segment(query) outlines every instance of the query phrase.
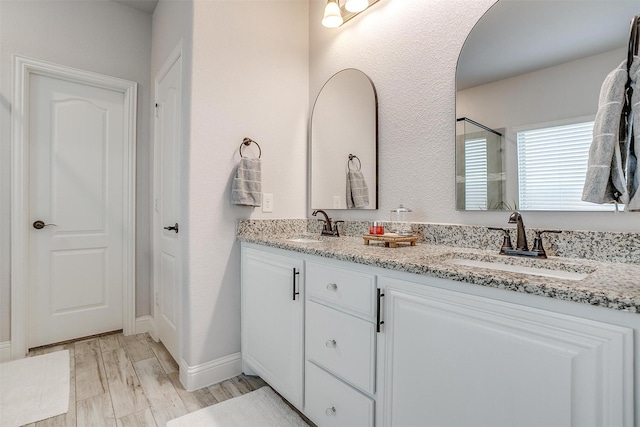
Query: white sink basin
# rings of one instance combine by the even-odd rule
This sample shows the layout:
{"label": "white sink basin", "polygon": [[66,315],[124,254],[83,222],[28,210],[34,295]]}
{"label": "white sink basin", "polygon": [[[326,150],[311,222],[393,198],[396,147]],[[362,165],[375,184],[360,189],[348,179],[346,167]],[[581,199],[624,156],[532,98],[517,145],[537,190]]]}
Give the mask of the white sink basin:
{"label": "white sink basin", "polygon": [[305,237],[297,237],[293,238],[287,239],[288,241],[300,243],[314,243],[321,242],[321,240],[315,238]]}
{"label": "white sink basin", "polygon": [[577,281],[581,280],[588,276],[588,274],[569,271],[559,270],[518,265],[513,265],[496,262],[458,258],[454,258],[443,261],[449,264],[466,266],[510,272],[540,276]]}

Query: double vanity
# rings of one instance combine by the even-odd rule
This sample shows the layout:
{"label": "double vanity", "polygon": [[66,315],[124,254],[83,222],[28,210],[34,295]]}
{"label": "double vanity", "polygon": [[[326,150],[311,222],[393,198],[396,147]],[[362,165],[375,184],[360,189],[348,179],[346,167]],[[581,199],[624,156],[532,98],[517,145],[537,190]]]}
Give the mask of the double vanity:
{"label": "double vanity", "polygon": [[640,330],[640,265],[553,256],[546,260],[499,256],[495,251],[423,243],[393,249],[378,245],[364,245],[362,237],[328,237],[292,232],[293,227],[283,226],[287,233],[250,224],[239,224],[238,235],[242,248],[242,357],[245,374],[256,373],[318,426],[637,426],[640,378],[634,364],[640,365],[640,347],[636,335]]}

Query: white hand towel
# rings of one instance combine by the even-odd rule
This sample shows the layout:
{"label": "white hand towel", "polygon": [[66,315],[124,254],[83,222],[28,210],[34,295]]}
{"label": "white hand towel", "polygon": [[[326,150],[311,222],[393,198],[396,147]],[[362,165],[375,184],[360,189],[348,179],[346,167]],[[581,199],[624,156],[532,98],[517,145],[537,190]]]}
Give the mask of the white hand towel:
{"label": "white hand towel", "polygon": [[231,200],[233,204],[240,205],[257,207],[261,206],[261,166],[260,159],[254,158],[247,158],[243,157],[239,164],[234,178],[232,184]]}
{"label": "white hand towel", "polygon": [[350,170],[347,172],[346,187],[347,208],[351,209],[354,208],[362,208],[368,206],[369,202],[369,194],[367,185],[363,173],[359,170]]}

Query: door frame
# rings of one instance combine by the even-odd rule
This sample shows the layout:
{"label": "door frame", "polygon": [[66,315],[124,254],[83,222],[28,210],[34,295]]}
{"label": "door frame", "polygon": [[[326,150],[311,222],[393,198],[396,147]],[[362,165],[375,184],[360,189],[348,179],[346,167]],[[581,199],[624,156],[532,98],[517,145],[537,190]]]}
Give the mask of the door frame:
{"label": "door frame", "polygon": [[24,219],[28,216],[29,166],[29,89],[31,76],[39,75],[93,86],[124,93],[124,173],[123,200],[125,216],[123,220],[123,331],[125,335],[135,333],[135,192],[137,83],[130,81],[21,56],[13,55],[13,94],[11,118],[12,122],[11,187],[11,320],[11,359],[23,358],[28,350],[28,289],[29,255],[28,222]]}
{"label": "door frame", "polygon": [[[159,340],[158,323],[157,319],[158,313],[158,306],[161,290],[158,284],[157,278],[160,273],[160,245],[157,232],[165,225],[160,223],[156,202],[158,194],[161,171],[159,153],[158,127],[159,123],[156,106],[154,110],[153,137],[153,168],[151,200],[152,212],[152,225],[153,229],[151,234],[152,244],[152,273],[153,295],[152,299],[155,339]],[[183,299],[182,288],[182,269],[181,242],[178,242],[178,252],[176,256],[178,296],[177,306],[179,311],[176,317],[176,323],[178,346],[177,364],[182,365],[183,344],[182,339],[182,303]],[[154,79],[154,105],[158,103],[158,94],[160,82],[164,79],[177,61],[184,60],[183,51],[183,41],[181,38],[172,51],[166,58]],[[178,141],[178,152],[182,154],[183,143],[184,115],[184,63],[182,63],[181,76],[182,93],[181,102],[181,122],[180,137]],[[183,230],[187,227],[182,224],[181,210],[178,210],[178,222]],[[178,167],[182,170],[182,157],[177,160]],[[176,191],[181,192],[181,180],[179,180]],[[182,173],[178,173],[179,178]]]}

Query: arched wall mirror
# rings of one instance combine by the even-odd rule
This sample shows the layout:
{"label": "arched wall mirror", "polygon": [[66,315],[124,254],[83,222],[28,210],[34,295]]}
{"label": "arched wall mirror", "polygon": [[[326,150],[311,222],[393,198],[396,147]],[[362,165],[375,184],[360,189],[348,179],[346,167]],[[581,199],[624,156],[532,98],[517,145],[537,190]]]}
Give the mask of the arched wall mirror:
{"label": "arched wall mirror", "polygon": [[630,24],[634,15],[640,14],[640,3],[636,0],[581,0],[565,1],[499,0],[488,10],[471,31],[460,53],[456,76],[456,209],[461,210],[496,210],[505,209],[563,211],[578,210],[613,210],[612,205],[594,205],[580,201],[588,156],[593,120],[597,111],[599,92],[606,75],[626,59]]}
{"label": "arched wall mirror", "polygon": [[377,184],[377,98],[375,88],[371,80],[362,71],[354,69],[346,69],[337,73],[326,82],[316,99],[311,117],[310,156],[310,177],[309,189],[311,209],[378,209]]}

